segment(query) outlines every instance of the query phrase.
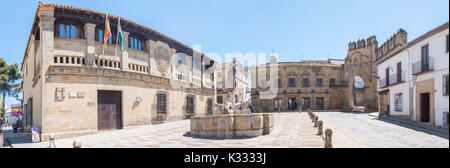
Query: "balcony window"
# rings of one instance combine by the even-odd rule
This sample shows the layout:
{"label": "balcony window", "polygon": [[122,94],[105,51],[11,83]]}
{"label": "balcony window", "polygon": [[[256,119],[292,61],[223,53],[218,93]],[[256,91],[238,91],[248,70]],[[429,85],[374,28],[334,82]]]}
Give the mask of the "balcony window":
{"label": "balcony window", "polygon": [[79,35],[77,28],[77,26],[73,24],[59,24],[59,37],[62,38],[71,38],[76,39],[74,38],[79,38],[78,33]]}
{"label": "balcony window", "polygon": [[[97,32],[98,38],[97,36],[97,41],[98,41],[102,43],[103,43],[104,34],[104,30],[102,29],[98,29]],[[111,35],[108,40],[107,43],[112,44],[113,44],[113,35]]]}
{"label": "balcony window", "polygon": [[130,36],[129,38],[129,42],[128,46],[133,49],[141,51],[143,51],[143,49],[141,41],[139,38]]}

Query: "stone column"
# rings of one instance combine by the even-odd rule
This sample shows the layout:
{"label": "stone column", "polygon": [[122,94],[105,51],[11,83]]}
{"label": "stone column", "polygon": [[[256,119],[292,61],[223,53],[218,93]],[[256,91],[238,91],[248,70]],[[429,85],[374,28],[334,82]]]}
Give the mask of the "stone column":
{"label": "stone column", "polygon": [[318,131],[317,135],[322,135],[323,133],[323,121],[321,120],[319,121],[318,122]]}
{"label": "stone column", "polygon": [[91,67],[94,65],[95,61],[95,29],[96,25],[91,23],[86,23],[84,26],[84,30],[86,38],[87,44],[86,59],[85,57],[86,65],[90,67]]}
{"label": "stone column", "polygon": [[327,148],[332,148],[332,130],[330,129],[326,129],[325,132],[325,143],[324,147]]}
{"label": "stone column", "polygon": [[48,74],[47,76],[49,66],[53,64],[54,54],[54,20],[55,22],[54,13],[54,7],[41,7],[37,15],[40,16],[39,23],[38,22],[40,37],[40,52],[41,54],[39,60],[36,60],[36,67],[37,71],[34,72],[40,72],[41,88],[41,93],[40,97],[41,101],[40,104],[36,104],[37,107],[40,107],[40,109],[33,110],[39,114],[38,110],[41,112],[40,116],[36,116],[37,118],[41,118],[41,123],[34,124],[39,127],[41,127],[41,133],[43,134],[47,133],[48,127],[50,121],[45,117],[50,110],[49,104],[54,101],[54,91],[50,85],[46,84],[48,79]]}
{"label": "stone column", "polygon": [[121,70],[129,70],[128,66],[129,62],[128,57],[128,51],[127,53],[128,47],[128,40],[129,32],[122,31],[123,39],[123,46],[124,50],[122,54],[121,55],[120,61],[121,67],[120,65]]}

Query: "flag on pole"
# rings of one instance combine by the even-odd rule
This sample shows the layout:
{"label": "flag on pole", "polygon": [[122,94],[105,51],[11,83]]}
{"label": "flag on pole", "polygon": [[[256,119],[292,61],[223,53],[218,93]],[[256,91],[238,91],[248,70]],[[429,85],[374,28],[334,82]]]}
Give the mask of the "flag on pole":
{"label": "flag on pole", "polygon": [[103,52],[104,55],[104,51],[107,47],[106,42],[107,44],[107,42],[111,36],[110,22],[109,21],[108,14],[106,16],[105,25],[104,36],[103,41],[104,45]]}
{"label": "flag on pole", "polygon": [[116,44],[116,50],[115,54],[117,51],[117,45],[119,42],[120,48],[120,50],[123,55],[123,38],[120,22],[120,16],[118,19],[117,37]]}

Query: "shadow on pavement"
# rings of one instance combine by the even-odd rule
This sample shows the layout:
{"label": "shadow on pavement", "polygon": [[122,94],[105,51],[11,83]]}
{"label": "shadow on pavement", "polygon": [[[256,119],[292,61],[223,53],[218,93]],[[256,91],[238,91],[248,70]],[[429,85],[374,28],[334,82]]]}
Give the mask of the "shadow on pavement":
{"label": "shadow on pavement", "polygon": [[398,122],[400,121],[395,121],[378,117],[372,119],[374,120],[378,120],[392,124],[408,128],[413,130],[422,132],[428,134],[441,137],[441,138],[445,138],[445,139],[449,140],[449,135],[448,135],[434,131],[416,126],[404,123]]}
{"label": "shadow on pavement", "polygon": [[[31,143],[31,136],[28,135],[22,132],[13,133],[13,130],[9,129],[5,130],[4,131],[4,147],[12,147],[10,146],[14,147],[14,144]],[[11,142],[11,145],[10,144]]]}

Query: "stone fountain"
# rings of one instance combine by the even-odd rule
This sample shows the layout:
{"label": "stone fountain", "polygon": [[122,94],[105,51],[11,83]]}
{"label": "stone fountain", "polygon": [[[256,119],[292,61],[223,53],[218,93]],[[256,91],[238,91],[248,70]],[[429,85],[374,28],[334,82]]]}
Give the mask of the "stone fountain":
{"label": "stone fountain", "polygon": [[268,134],[272,131],[273,127],[273,123],[274,119],[273,114],[265,113],[255,113],[254,109],[249,103],[245,103],[237,104],[233,106],[230,102],[227,102],[222,105],[216,104],[215,112],[211,115],[203,116],[195,116],[190,119],[190,123],[191,133],[194,137],[211,138],[231,138],[238,137],[242,138],[249,137],[255,137]]}
{"label": "stone fountain", "polygon": [[231,102],[226,102],[223,104],[215,104],[213,114],[204,116],[195,116],[190,119],[190,127],[191,133],[194,137],[211,138],[215,138],[254,137],[268,134],[272,131],[274,118],[273,114],[265,113],[257,113],[251,104],[251,100],[241,102],[241,103],[236,102],[235,98],[236,92],[236,74],[238,70],[236,68],[237,63],[236,59],[233,59],[232,68],[233,74],[231,80],[233,81],[232,88],[226,90],[227,95],[232,98]]}

